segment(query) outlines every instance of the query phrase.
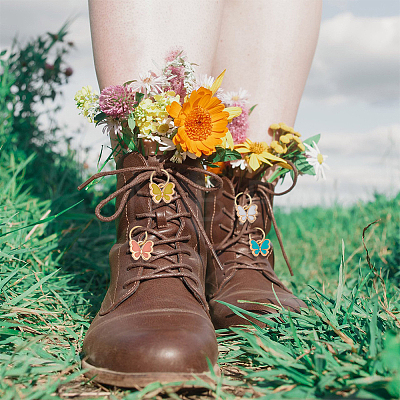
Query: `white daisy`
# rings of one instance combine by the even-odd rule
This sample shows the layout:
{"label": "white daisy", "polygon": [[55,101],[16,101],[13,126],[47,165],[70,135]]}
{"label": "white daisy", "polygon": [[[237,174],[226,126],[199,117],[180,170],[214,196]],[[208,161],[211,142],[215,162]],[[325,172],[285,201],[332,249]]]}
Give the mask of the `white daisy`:
{"label": "white daisy", "polygon": [[158,141],[155,136],[154,137],[152,132],[139,132],[138,137],[139,138],[141,139],[154,140]]}
{"label": "white daisy", "polygon": [[176,150],[174,155],[171,157],[170,161],[177,163],[182,163],[188,157],[192,159],[196,159],[197,157],[196,155],[192,153],[187,151],[185,152],[180,152],[177,150]]}
{"label": "white daisy", "polygon": [[168,117],[168,118],[163,119],[159,124],[156,129],[157,129],[157,134],[162,135],[160,136],[165,136],[171,133],[175,127],[174,123],[172,118]]}
{"label": "white daisy", "polygon": [[205,187],[208,188],[213,188],[214,186],[213,182],[212,184],[212,180],[211,176],[206,176],[205,179]]}
{"label": "white daisy", "polygon": [[223,103],[228,104],[239,102],[247,104],[248,102],[249,95],[248,91],[241,88],[236,92],[232,91],[221,94],[220,98]]}
{"label": "white daisy", "polygon": [[159,150],[162,151],[167,151],[174,150],[177,148],[176,147],[172,140],[166,137],[162,137],[150,132],[151,133],[143,133],[141,131],[138,135],[138,138],[150,140],[159,143]]}
{"label": "white daisy", "polygon": [[211,90],[211,88],[215,80],[215,78],[211,76],[204,74],[205,75],[200,75],[196,81],[196,90],[201,87]]}
{"label": "white daisy", "polygon": [[171,139],[167,138],[168,137],[153,136],[153,139],[157,141],[160,145],[159,150],[161,151],[165,151],[176,150],[176,146]]}
{"label": "white daisy", "polygon": [[232,168],[240,168],[243,172],[245,169],[249,169],[249,165],[248,165],[247,161],[242,158],[242,159],[231,161],[230,162]]}
{"label": "white daisy", "polygon": [[162,75],[158,77],[153,71],[149,71],[145,74],[139,74],[139,80],[135,81],[130,84],[131,87],[134,91],[143,93],[146,95],[158,94],[163,92],[164,87],[168,86],[168,78]]}
{"label": "white daisy", "polygon": [[309,164],[314,167],[316,181],[321,177],[325,180],[326,178],[324,168],[330,169],[328,165],[325,162],[328,156],[322,155],[316,143],[314,141],[312,147],[304,142],[304,146],[306,146],[307,150],[305,153],[305,155]]}
{"label": "white daisy", "polygon": [[122,127],[119,121],[116,120],[110,117],[107,118],[98,123],[98,126],[103,125],[102,132],[107,134],[110,135],[110,133],[118,134],[122,134]]}
{"label": "white daisy", "polygon": [[[215,80],[215,78],[211,76],[204,74],[205,75],[201,75],[196,79],[195,90],[197,90],[201,87],[211,90],[211,88]],[[223,91],[220,87],[216,92],[215,96],[221,99],[222,94],[223,96]]]}

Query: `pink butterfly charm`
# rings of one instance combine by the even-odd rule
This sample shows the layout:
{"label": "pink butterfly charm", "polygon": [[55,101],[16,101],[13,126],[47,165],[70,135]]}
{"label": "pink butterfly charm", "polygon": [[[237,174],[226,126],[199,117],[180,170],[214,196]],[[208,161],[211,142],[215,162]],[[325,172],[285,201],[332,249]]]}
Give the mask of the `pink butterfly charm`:
{"label": "pink butterfly charm", "polygon": [[153,251],[154,242],[150,240],[148,242],[147,240],[139,242],[139,243],[135,240],[130,240],[129,243],[131,255],[134,260],[138,260],[140,257],[144,260],[146,261],[150,259],[152,251]]}

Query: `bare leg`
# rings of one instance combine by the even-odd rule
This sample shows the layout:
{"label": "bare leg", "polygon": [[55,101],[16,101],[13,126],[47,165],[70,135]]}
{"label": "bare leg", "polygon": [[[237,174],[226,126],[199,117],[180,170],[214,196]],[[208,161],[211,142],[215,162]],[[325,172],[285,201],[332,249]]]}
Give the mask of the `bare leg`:
{"label": "bare leg", "polygon": [[227,67],[223,87],[228,90],[237,90],[241,87],[250,93],[250,105],[258,104],[250,118],[249,138],[254,141],[270,141],[267,131],[269,126],[273,123],[285,122],[288,126],[293,126],[304,87],[308,76],[318,37],[321,16],[322,0],[229,0],[224,9],[220,39],[213,71],[214,76]]}
{"label": "bare leg", "polygon": [[145,73],[149,70],[156,70],[155,63],[162,67],[164,57],[168,51],[174,48],[181,48],[187,53],[189,61],[199,65],[198,72],[210,74],[218,42],[224,0],[199,0],[195,1],[175,0],[89,0],[90,19],[95,66],[100,89],[110,85],[119,85],[138,76],[139,73]]}

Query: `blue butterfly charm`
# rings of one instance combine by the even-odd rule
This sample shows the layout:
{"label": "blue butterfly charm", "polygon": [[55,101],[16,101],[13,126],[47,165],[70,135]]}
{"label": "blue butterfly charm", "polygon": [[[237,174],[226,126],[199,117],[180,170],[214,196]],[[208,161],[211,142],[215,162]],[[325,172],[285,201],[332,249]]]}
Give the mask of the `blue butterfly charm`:
{"label": "blue butterfly charm", "polygon": [[254,256],[258,256],[261,253],[262,256],[267,256],[271,247],[271,242],[269,239],[265,239],[257,241],[253,239],[250,239],[249,244],[250,242],[250,247],[251,251]]}

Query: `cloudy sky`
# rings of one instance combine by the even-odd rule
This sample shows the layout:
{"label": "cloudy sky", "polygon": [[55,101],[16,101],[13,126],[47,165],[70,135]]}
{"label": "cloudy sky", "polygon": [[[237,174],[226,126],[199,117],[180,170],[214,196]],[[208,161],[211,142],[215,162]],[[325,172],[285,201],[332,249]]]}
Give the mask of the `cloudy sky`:
{"label": "cloudy sky", "polygon": [[[316,54],[300,107],[295,127],[305,137],[319,133],[323,134],[320,144],[321,153],[328,155],[329,169],[326,182],[316,181],[311,177],[302,177],[292,194],[277,199],[276,203],[285,206],[291,205],[330,204],[336,201],[345,204],[370,199],[375,191],[393,194],[400,191],[400,0],[324,0],[322,24]],[[80,134],[75,134],[74,145],[78,147],[91,147],[89,164],[93,165],[102,144],[107,144],[107,140],[100,131],[92,129],[77,114],[73,100],[74,93],[84,85],[90,84],[97,87],[91,51],[89,23],[86,0],[0,0],[0,48],[7,48],[16,34],[22,41],[47,31],[56,32],[67,18],[75,18],[70,30],[70,38],[76,46],[68,60],[75,72],[64,92],[63,109],[58,118],[74,133],[80,127]]]}

